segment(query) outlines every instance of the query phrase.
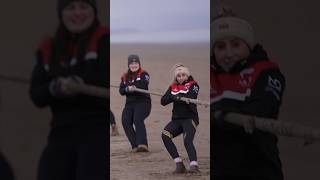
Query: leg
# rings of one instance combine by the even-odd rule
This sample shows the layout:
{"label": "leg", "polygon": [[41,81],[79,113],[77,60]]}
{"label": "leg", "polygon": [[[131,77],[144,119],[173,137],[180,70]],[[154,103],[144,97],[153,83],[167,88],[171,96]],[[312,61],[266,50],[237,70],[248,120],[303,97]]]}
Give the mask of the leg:
{"label": "leg", "polygon": [[174,121],[170,121],[166,126],[163,131],[162,134],[162,139],[165,146],[167,150],[172,158],[173,159],[179,158],[179,155],[175,145],[172,140],[175,137],[181,134],[183,130],[181,126],[178,122]]}
{"label": "leg", "polygon": [[110,117],[110,125],[116,124],[115,119],[115,117],[112,111],[111,110],[109,111]]}
{"label": "leg", "polygon": [[137,147],[136,140],[136,133],[133,127],[133,108],[126,105],[122,113],[122,124],[126,135],[133,149]]}
{"label": "leg", "polygon": [[147,103],[143,102],[145,103],[140,103],[135,106],[134,113],[134,119],[133,117],[135,127],[136,129],[136,144],[139,145],[144,145],[148,146],[147,138],[147,134],[144,121],[149,115],[151,110],[151,103]]}
{"label": "leg", "polygon": [[190,161],[197,161],[197,159],[196,150],[194,145],[193,142],[196,131],[196,126],[192,119],[187,119],[189,120],[184,120],[182,124],[184,135],[184,144],[188,154]]}
{"label": "leg", "polygon": [[75,158],[74,156],[75,152],[74,152],[69,149],[58,147],[49,144],[44,150],[40,159],[40,162],[38,168],[38,175],[37,179],[40,180],[75,180]]}
{"label": "leg", "polygon": [[109,142],[108,140],[108,136],[106,136],[108,126],[105,127],[97,127],[86,136],[78,149],[77,180],[105,180],[109,178],[109,151],[108,146]]}
{"label": "leg", "polygon": [[164,129],[162,134],[162,138],[165,146],[170,155],[174,160],[176,164],[176,171],[175,169],[174,173],[185,173],[186,171],[186,169],[181,158],[180,158],[177,150],[175,145],[172,140],[175,137],[182,133],[182,128],[179,122],[175,121],[172,121],[168,123]]}
{"label": "leg", "polygon": [[13,172],[9,164],[3,155],[0,152],[0,179],[7,180],[13,180],[14,178]]}
{"label": "leg", "polygon": [[110,115],[110,124],[112,129],[111,136],[114,136],[119,135],[118,129],[117,126],[115,119],[115,117],[112,111],[111,110],[109,111]]}
{"label": "leg", "polygon": [[184,144],[187,151],[190,162],[190,173],[200,173],[197,160],[197,156],[195,147],[193,143],[193,141],[196,131],[196,123],[191,119],[185,119],[182,124],[183,128],[184,136]]}

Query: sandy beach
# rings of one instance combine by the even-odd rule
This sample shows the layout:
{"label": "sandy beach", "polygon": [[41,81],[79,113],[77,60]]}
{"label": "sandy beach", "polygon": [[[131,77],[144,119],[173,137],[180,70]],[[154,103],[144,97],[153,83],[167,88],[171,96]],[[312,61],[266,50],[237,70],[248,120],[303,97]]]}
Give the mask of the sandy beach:
{"label": "sandy beach", "polygon": [[[210,119],[209,108],[198,106],[200,120],[200,124],[197,129],[197,133],[194,142],[197,150],[199,165],[201,171],[201,175],[192,175],[188,174],[180,175],[173,175],[172,172],[175,168],[175,164],[164,147],[161,137],[161,132],[165,125],[170,121],[172,105],[164,107],[160,105],[160,97],[156,96],[152,96],[152,109],[151,114],[145,121],[150,149],[150,153],[130,153],[131,147],[121,125],[121,115],[125,100],[125,97],[120,96],[117,88],[111,88],[111,110],[114,112],[120,131],[121,136],[110,137],[110,171],[112,180],[125,180],[143,179],[147,180],[164,179],[170,180],[177,179],[197,179],[210,180]],[[170,69],[176,62],[181,62],[190,67],[192,73],[194,77],[198,82],[200,87],[199,99],[209,101],[209,45],[205,44],[191,44],[187,45],[179,44],[156,45],[136,44],[116,44],[111,46],[111,85],[119,85],[121,74],[127,70],[127,56],[131,53],[138,53],[141,57],[142,67],[149,72],[151,78],[149,88],[153,91],[164,93],[172,80]],[[174,141],[186,165],[189,166],[188,156],[184,147],[182,136],[178,136]]]}

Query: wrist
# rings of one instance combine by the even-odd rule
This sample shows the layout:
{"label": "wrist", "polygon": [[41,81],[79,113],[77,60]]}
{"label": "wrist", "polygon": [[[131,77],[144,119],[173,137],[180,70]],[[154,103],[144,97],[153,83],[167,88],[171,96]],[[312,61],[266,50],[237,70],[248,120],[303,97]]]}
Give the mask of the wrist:
{"label": "wrist", "polygon": [[129,87],[127,85],[125,88],[125,92],[129,93],[127,92],[129,92]]}

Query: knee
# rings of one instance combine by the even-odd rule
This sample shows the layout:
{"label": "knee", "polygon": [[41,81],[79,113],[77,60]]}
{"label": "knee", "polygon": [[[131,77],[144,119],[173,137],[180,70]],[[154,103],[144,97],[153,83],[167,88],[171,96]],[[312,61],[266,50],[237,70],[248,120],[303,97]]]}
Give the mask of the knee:
{"label": "knee", "polygon": [[144,119],[140,117],[135,117],[133,121],[135,125],[140,126],[145,126],[144,123]]}
{"label": "knee", "polygon": [[130,124],[128,120],[129,119],[123,118],[122,119],[122,124],[125,128],[126,127],[130,126]]}
{"label": "knee", "polygon": [[193,139],[187,136],[184,136],[184,143],[185,147],[188,147],[193,146]]}
{"label": "knee", "polygon": [[163,130],[162,133],[161,137],[162,137],[163,142],[171,141],[172,137],[173,138],[172,134],[168,131],[167,130]]}

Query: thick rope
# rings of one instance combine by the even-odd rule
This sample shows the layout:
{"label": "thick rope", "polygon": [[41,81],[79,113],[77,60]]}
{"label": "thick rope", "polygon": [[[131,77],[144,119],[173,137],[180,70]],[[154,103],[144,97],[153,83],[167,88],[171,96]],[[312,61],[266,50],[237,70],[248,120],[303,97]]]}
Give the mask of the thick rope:
{"label": "thick rope", "polygon": [[[258,117],[252,118],[246,115],[234,113],[228,113],[225,118],[226,121],[233,124],[243,127],[245,127],[245,124],[250,123],[254,125],[254,128],[267,132],[283,136],[303,138],[307,140],[320,140],[320,130],[312,127],[308,127],[297,124],[289,123],[287,122],[277,121],[273,119],[263,118]],[[99,87],[86,84],[80,84],[76,83],[69,86],[77,92],[92,96],[104,98],[109,98],[108,88]],[[0,74],[0,79],[13,82],[24,84],[29,84],[31,80],[24,78],[8,76]],[[141,89],[134,89],[138,92],[146,93],[158,96],[162,96],[161,93],[149,91]],[[194,99],[189,99],[189,101],[193,103],[202,105],[209,106],[209,103]],[[110,87],[119,88],[119,86],[110,85],[112,86]],[[184,101],[186,99],[180,99]]]}
{"label": "thick rope", "polygon": [[30,80],[26,78],[17,77],[4,75],[5,74],[0,74],[0,79],[5,81],[14,82],[22,84],[29,84],[30,82]]}
{"label": "thick rope", "polygon": [[277,121],[273,119],[256,117],[252,118],[251,116],[235,113],[228,113],[225,117],[225,121],[245,128],[245,124],[251,123],[249,124],[253,125],[253,127],[262,131],[271,133],[283,136],[292,137],[303,138],[308,141],[320,140],[320,129],[311,127],[304,126],[297,124],[280,121]]}
{"label": "thick rope", "polygon": [[[108,89],[106,88],[94,86],[86,84],[78,83],[70,83],[67,87],[78,93],[86,94],[86,95],[104,98],[109,98],[109,96]],[[29,84],[30,82],[30,80],[26,78],[17,77],[0,74],[0,79],[3,80],[7,81],[12,82],[23,84]]]}
{"label": "thick rope", "polygon": [[[203,101],[202,100],[194,99],[183,97],[181,97],[180,100],[188,103],[191,103],[199,105],[203,105],[205,107],[209,107],[211,103]],[[148,90],[138,88],[134,88],[133,91],[139,92],[142,93],[149,94],[162,97],[163,95],[162,93],[156,92],[155,92]],[[111,85],[111,87],[118,88],[119,88],[119,86]]]}
{"label": "thick rope", "polygon": [[83,83],[70,83],[67,88],[68,88],[76,92],[76,93],[80,93],[91,96],[102,98],[109,98],[109,90],[107,88],[101,87],[90,85]]}

